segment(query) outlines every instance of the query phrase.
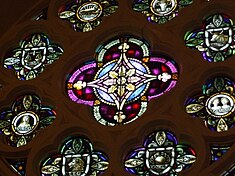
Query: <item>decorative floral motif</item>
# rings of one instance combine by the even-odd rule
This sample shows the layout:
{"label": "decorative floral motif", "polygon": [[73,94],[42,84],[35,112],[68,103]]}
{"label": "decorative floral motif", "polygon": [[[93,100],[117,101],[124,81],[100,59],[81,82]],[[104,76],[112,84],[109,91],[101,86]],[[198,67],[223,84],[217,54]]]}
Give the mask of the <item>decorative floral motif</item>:
{"label": "decorative floral motif", "polygon": [[117,39],[115,39],[98,48],[96,55],[96,61],[89,61],[73,71],[69,76],[67,82],[67,91],[70,99],[76,102],[88,105],[93,107],[93,113],[96,120],[101,124],[113,126],[119,124],[125,124],[131,122],[143,114],[146,110],[148,101],[156,97],[160,96],[174,87],[178,78],[178,70],[174,61],[168,60],[162,57],[150,57],[150,53],[148,45],[145,41],[136,38],[124,36]]}
{"label": "decorative floral motif", "polygon": [[59,154],[54,155],[44,160],[41,166],[41,176],[54,176],[58,175],[62,176],[75,175],[86,176],[84,175],[94,176],[98,175],[107,169],[109,164],[106,156],[102,153],[93,151],[93,148],[91,143],[87,139],[76,137],[78,138],[73,138],[66,141],[63,144],[60,148],[60,150]]}
{"label": "decorative floral motif", "polygon": [[172,133],[168,131],[162,130],[158,130],[160,131],[155,132],[148,136],[144,143],[144,147],[138,148],[134,150],[128,154],[125,160],[125,168],[127,172],[137,175],[141,176],[152,175],[165,175],[176,176],[178,172],[180,172],[185,169],[190,167],[196,160],[196,155],[193,149],[186,145],[178,144],[176,137]]}
{"label": "decorative floral motif", "polygon": [[54,121],[56,113],[49,107],[45,106],[41,106],[41,102],[39,98],[35,95],[26,95],[19,97],[13,104],[11,110],[2,111],[0,115],[0,132],[4,133],[6,135],[6,139],[8,144],[14,147],[19,147],[25,145],[35,137],[37,131],[50,125]]}
{"label": "decorative floral motif", "polygon": [[212,145],[211,147],[210,145],[211,155],[211,163],[212,163],[218,160],[230,149],[231,145]]}
{"label": "decorative floral motif", "polygon": [[44,71],[45,66],[51,64],[61,56],[64,50],[57,45],[51,44],[47,36],[43,34],[39,33],[35,34],[33,34],[28,37],[24,40],[19,43],[20,47],[15,49],[9,53],[8,52],[7,58],[4,59],[4,67],[12,69],[15,69],[16,73],[18,79],[23,80],[28,80],[36,78],[38,75]]}
{"label": "decorative floral motif", "polygon": [[206,83],[202,88],[203,90],[203,94],[194,97],[189,99],[186,103],[186,112],[193,115],[194,116],[202,118],[205,123],[206,127],[214,131],[221,132],[226,131],[230,128],[234,126],[235,119],[234,112],[235,108],[234,87],[235,87],[234,82],[232,82],[229,78],[223,77],[216,77]]}
{"label": "decorative floral motif", "polygon": [[169,21],[175,17],[178,16],[178,12],[180,9],[193,3],[193,0],[134,0],[133,7],[134,10],[140,12],[141,12],[147,16],[148,20],[149,21],[161,24],[165,23]]}
{"label": "decorative floral motif", "polygon": [[190,32],[186,33],[185,38],[186,45],[191,48],[195,49],[195,48],[199,50],[201,52],[204,59],[210,62],[220,62],[225,60],[229,57],[235,54],[235,38],[233,22],[230,17],[224,14],[214,14],[205,19],[203,23],[202,27],[192,32]]}
{"label": "decorative floral motif", "polygon": [[116,1],[117,0],[72,0],[74,1],[65,6],[62,6],[58,12],[59,18],[69,20],[73,25],[74,30],[77,31],[87,32],[92,30],[100,24],[103,16],[108,16],[112,14],[118,9],[118,5]]}

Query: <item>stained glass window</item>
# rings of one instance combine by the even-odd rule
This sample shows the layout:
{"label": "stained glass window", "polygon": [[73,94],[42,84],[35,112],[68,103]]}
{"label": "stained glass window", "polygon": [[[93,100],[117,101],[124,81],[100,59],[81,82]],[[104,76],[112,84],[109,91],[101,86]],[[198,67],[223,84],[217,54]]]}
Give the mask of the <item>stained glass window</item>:
{"label": "stained glass window", "polygon": [[196,160],[196,154],[194,150],[190,147],[186,145],[182,144],[178,144],[178,142],[174,134],[168,131],[164,130],[160,130],[151,134],[145,139],[143,147],[137,148],[132,151],[126,156],[125,161],[125,168],[128,173],[140,176],[153,175],[164,175],[177,176],[177,172],[178,173],[185,169],[189,168]]}
{"label": "stained glass window", "polygon": [[59,18],[68,20],[73,25],[73,29],[76,31],[86,32],[90,31],[96,27],[101,23],[102,19],[104,16],[108,16],[114,13],[118,8],[118,3],[114,0],[73,0],[67,4],[60,7],[58,14]]}
{"label": "stained glass window", "polygon": [[222,14],[218,13],[220,14],[215,14],[210,16],[205,19],[202,25],[202,27],[191,32],[186,33],[184,40],[185,40],[187,46],[191,48],[196,49],[201,52],[204,59],[210,62],[220,62],[225,60],[235,54],[235,49],[234,28],[232,19],[227,15],[226,14]]}
{"label": "stained glass window", "polygon": [[35,136],[38,130],[42,129],[50,125],[54,120],[56,116],[55,112],[51,107],[47,106],[42,106],[39,97],[36,95],[24,95],[15,100],[10,109],[5,110],[0,112],[0,133],[4,134],[5,135],[7,144],[14,147],[19,147],[25,145],[32,140]]}
{"label": "stained glass window", "polygon": [[19,160],[13,159],[7,159],[7,161],[15,172],[19,175],[21,176],[25,176],[26,172],[26,170],[27,158],[23,158],[25,159],[17,159]]}
{"label": "stained glass window", "polygon": [[212,163],[219,160],[226,152],[230,149],[231,145],[212,145],[210,146],[211,154],[211,163]]}
{"label": "stained glass window", "polygon": [[41,176],[53,176],[58,175],[62,176],[75,175],[85,176],[86,175],[98,175],[103,172],[108,168],[108,159],[104,153],[97,151],[93,151],[93,147],[89,140],[79,137],[74,137],[70,139],[65,141],[60,148],[59,153],[51,156],[43,161],[41,165]]}
{"label": "stained glass window", "polygon": [[4,67],[6,68],[15,69],[16,75],[18,79],[23,80],[28,80],[36,78],[38,75],[44,71],[46,65],[52,64],[55,60],[59,59],[59,56],[61,56],[63,52],[63,49],[59,46],[55,44],[52,44],[46,35],[41,33],[36,33],[27,37],[19,43],[19,47],[9,52],[4,60]]}
{"label": "stained glass window", "polygon": [[144,40],[128,36],[123,36],[112,40],[99,47],[96,53],[95,60],[88,61],[71,72],[67,80],[67,92],[71,100],[75,102],[92,106],[95,119],[102,124],[112,126],[120,124],[125,124],[133,121],[142,115],[146,111],[148,102],[152,99],[162,95],[170,90],[175,86],[178,79],[178,69],[176,64],[174,61],[164,57],[151,56],[149,44]]}
{"label": "stained glass window", "polygon": [[234,89],[235,85],[233,81],[229,78],[225,77],[215,77],[207,81],[205,85],[203,85],[202,90],[202,94],[193,97],[188,99],[186,103],[186,112],[192,116],[201,118],[209,129],[213,131],[222,132],[228,130],[234,126],[235,119],[234,112],[235,108]]}
{"label": "stained glass window", "polygon": [[193,3],[193,0],[134,0],[133,7],[134,10],[138,12],[141,12],[147,16],[148,21],[153,22],[160,24],[166,23],[177,16],[178,16],[178,12],[180,9]]}

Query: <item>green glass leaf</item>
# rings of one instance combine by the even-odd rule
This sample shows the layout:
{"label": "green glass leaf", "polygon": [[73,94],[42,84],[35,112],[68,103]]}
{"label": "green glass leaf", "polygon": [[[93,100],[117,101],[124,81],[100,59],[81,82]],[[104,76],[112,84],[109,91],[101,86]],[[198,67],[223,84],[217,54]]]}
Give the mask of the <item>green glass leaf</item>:
{"label": "green glass leaf", "polygon": [[193,0],[180,0],[179,3],[179,5],[184,6],[185,6],[189,5],[193,3]]}
{"label": "green glass leaf", "polygon": [[159,24],[163,24],[167,22],[168,21],[167,18],[163,17],[161,17],[158,22]]}
{"label": "green glass leaf", "polygon": [[131,159],[133,158],[130,159],[126,161],[125,162],[125,167],[128,167],[133,168],[143,164],[144,162],[142,160],[138,159]]}
{"label": "green glass leaf", "polygon": [[193,113],[199,112],[200,110],[204,108],[204,105],[198,104],[190,104],[186,106],[186,112],[190,114]]}
{"label": "green glass leaf", "polygon": [[118,6],[112,6],[105,8],[103,14],[104,12],[104,16],[107,16],[111,14],[116,12],[118,8]]}
{"label": "green glass leaf", "polygon": [[0,120],[0,129],[6,128],[6,127],[10,126],[10,122],[9,122],[5,120]]}
{"label": "green glass leaf", "polygon": [[148,10],[149,9],[149,5],[147,4],[136,4],[133,6],[133,10],[137,11],[141,11]]}
{"label": "green glass leaf", "polygon": [[30,95],[26,95],[25,97],[24,95],[23,101],[23,105],[26,110],[28,110],[30,107],[32,103],[32,96]]}
{"label": "green glass leaf", "polygon": [[31,71],[27,74],[26,79],[27,80],[28,80],[36,78],[36,75],[34,71]]}
{"label": "green glass leaf", "polygon": [[20,147],[27,144],[27,142],[24,136],[22,136],[17,143],[17,147]]}
{"label": "green glass leaf", "polygon": [[224,80],[224,79],[220,77],[217,77],[216,79],[215,77],[214,86],[217,90],[218,91],[220,92],[220,90],[221,92],[225,85]]}
{"label": "green glass leaf", "polygon": [[41,40],[41,36],[38,34],[34,35],[32,38],[32,42],[33,46],[37,46]]}
{"label": "green glass leaf", "polygon": [[53,174],[59,171],[60,171],[60,167],[58,166],[51,165],[47,165],[47,166],[42,167],[41,172],[44,174]]}
{"label": "green glass leaf", "polygon": [[75,12],[69,11],[64,11],[58,14],[59,18],[63,19],[68,18],[75,15]]}
{"label": "green glass leaf", "polygon": [[219,52],[218,54],[217,52],[214,58],[214,62],[220,62],[225,60],[225,59],[222,53]]}
{"label": "green glass leaf", "polygon": [[96,163],[91,166],[93,168],[100,171],[104,171],[104,170],[108,169],[108,167],[109,163],[104,161],[102,161],[97,163]]}
{"label": "green glass leaf", "polygon": [[20,63],[20,59],[19,58],[15,58],[11,57],[12,58],[6,58],[4,61],[4,66],[11,65],[19,64]]}
{"label": "green glass leaf", "polygon": [[83,145],[83,143],[81,139],[75,139],[73,142],[73,150],[74,148],[75,152],[78,152],[78,154],[81,149]]}
{"label": "green glass leaf", "polygon": [[50,116],[46,117],[41,120],[40,119],[40,123],[47,125],[48,125],[52,124],[55,119],[55,116]]}

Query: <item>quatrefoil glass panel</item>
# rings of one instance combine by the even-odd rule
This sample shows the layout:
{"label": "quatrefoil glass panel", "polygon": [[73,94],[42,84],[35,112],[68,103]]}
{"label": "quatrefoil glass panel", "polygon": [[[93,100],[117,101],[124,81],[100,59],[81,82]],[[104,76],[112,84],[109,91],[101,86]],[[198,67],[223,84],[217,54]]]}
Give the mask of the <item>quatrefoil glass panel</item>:
{"label": "quatrefoil glass panel", "polygon": [[235,124],[235,95],[234,91],[235,85],[233,81],[229,78],[225,77],[216,77],[206,82],[206,83],[202,88],[202,94],[193,96],[193,97],[188,99],[186,103],[186,112],[194,117],[200,117],[204,122],[206,127],[213,131],[221,132],[226,131],[233,127]]}
{"label": "quatrefoil glass panel", "polygon": [[178,142],[174,134],[168,131],[164,130],[160,130],[151,134],[145,139],[143,147],[137,148],[132,151],[126,156],[124,166],[125,164],[125,170],[131,174],[134,174],[140,176],[152,175],[177,176],[179,172],[190,167],[196,160],[196,154],[194,150],[187,145],[182,144],[178,144]]}
{"label": "quatrefoil glass panel", "polygon": [[139,12],[141,12],[147,16],[148,21],[153,22],[160,24],[166,23],[177,16],[178,16],[178,12],[180,9],[193,3],[193,0],[134,0],[133,6],[133,10]]}
{"label": "quatrefoil glass panel", "polygon": [[29,94],[30,95],[24,95],[16,99],[12,105],[11,108],[0,112],[0,133],[4,134],[6,138],[6,142],[11,146],[16,147],[24,146],[33,139],[38,131],[52,124],[55,119],[56,115],[55,111],[50,107],[41,105],[41,101],[37,95],[33,95]]}
{"label": "quatrefoil glass panel", "polygon": [[232,20],[228,15],[224,14],[215,14],[206,18],[201,26],[202,27],[191,32],[187,32],[184,39],[186,44],[189,48],[196,49],[201,52],[202,55],[204,59],[210,62],[220,62],[225,60],[235,54],[235,37],[233,21]]}
{"label": "quatrefoil glass panel", "polygon": [[74,137],[70,139],[65,141],[60,148],[59,153],[53,155],[49,157],[44,160],[43,161],[40,168],[41,168],[41,176],[77,176],[96,176],[102,173],[107,169],[109,164],[107,156],[103,153],[98,151],[94,151],[93,147],[89,140],[79,137]]}
{"label": "quatrefoil glass panel", "polygon": [[59,46],[55,44],[51,44],[50,40],[49,39],[45,34],[40,33],[36,33],[27,37],[19,43],[20,47],[15,49],[8,53],[5,59],[4,60],[4,67],[6,68],[15,69],[16,75],[18,79],[23,80],[28,80],[36,78],[38,75],[44,71],[46,65],[52,64],[55,61],[62,55],[63,51],[63,49]]}
{"label": "quatrefoil glass panel", "polygon": [[151,99],[158,97],[171,90],[176,85],[178,78],[178,68],[176,63],[172,60],[162,57],[152,56],[150,53],[150,47],[146,41],[135,37],[127,36],[121,36],[123,37],[116,38],[106,43],[98,48],[95,55],[95,59],[84,63],[70,73],[67,80],[66,87],[68,95],[72,101],[79,103],[88,105],[92,107],[94,118],[101,124],[111,126],[130,123],[142,115],[146,111],[148,103]]}
{"label": "quatrefoil glass panel", "polygon": [[112,14],[117,11],[118,7],[118,3],[114,0],[74,0],[72,1],[66,5],[61,6],[58,13],[59,18],[64,19],[72,23],[73,28],[75,31],[86,32],[93,30],[96,27],[101,24],[103,16],[108,16]]}

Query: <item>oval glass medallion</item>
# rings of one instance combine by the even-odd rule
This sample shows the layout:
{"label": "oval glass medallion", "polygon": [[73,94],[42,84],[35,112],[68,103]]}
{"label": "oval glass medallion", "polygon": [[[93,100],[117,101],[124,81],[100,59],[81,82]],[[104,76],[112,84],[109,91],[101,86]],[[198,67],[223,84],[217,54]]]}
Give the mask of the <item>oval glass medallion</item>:
{"label": "oval glass medallion", "polygon": [[175,10],[178,4],[177,5],[177,0],[170,0],[166,1],[158,0],[152,0],[150,7],[151,11],[155,14],[161,16],[167,15],[171,13]]}
{"label": "oval glass medallion", "polygon": [[24,135],[29,134],[34,131],[34,130],[37,126],[39,122],[39,119],[37,115],[33,112],[29,111],[30,112],[25,111],[17,115],[12,121],[12,128],[15,133],[19,135]]}
{"label": "oval glass medallion", "polygon": [[89,2],[84,4],[83,4],[79,7],[77,11],[77,15],[78,19],[82,20],[80,21],[86,21],[84,22],[96,20],[102,13],[102,7],[99,3],[95,2]]}
{"label": "oval glass medallion", "polygon": [[234,97],[226,93],[222,92],[220,93],[212,95],[210,98],[209,97],[206,103],[206,109],[209,114],[215,117],[224,117],[228,116],[232,113],[234,112]]}

